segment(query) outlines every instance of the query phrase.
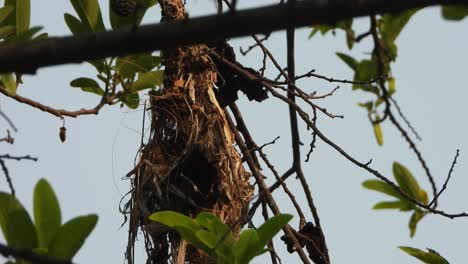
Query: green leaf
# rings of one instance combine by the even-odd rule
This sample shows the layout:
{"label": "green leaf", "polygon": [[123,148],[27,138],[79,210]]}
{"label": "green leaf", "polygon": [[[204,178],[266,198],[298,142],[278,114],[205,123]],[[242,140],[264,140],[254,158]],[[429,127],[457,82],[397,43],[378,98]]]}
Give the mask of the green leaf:
{"label": "green leaf", "polygon": [[400,188],[408,195],[412,198],[417,200],[423,203],[427,203],[424,199],[424,194],[420,191],[421,189],[415,178],[407,168],[397,162],[393,162],[393,173],[396,180]]}
{"label": "green leaf", "polygon": [[94,228],[96,224],[98,219],[97,215],[87,215],[74,218],[64,224],[56,233],[49,246],[49,250],[48,255],[54,257],[61,259],[67,260],[71,260],[72,258],[78,251],[82,246],[87,238]]}
{"label": "green leaf", "polygon": [[150,215],[149,219],[153,221],[158,222],[174,229],[178,231],[181,237],[191,243],[195,246],[201,249],[206,252],[209,252],[211,249],[201,241],[195,234],[199,231],[204,229],[191,218],[179,213],[171,211],[161,211]]}
{"label": "green leaf", "polygon": [[195,221],[199,225],[207,230],[214,235],[216,239],[216,244],[223,238],[223,244],[230,246],[234,242],[234,238],[232,233],[228,226],[219,219],[219,217],[210,213],[203,212],[198,214]]}
{"label": "green leaf", "polygon": [[30,0],[16,0],[16,23],[17,35],[19,36],[24,32],[28,30],[30,25]]}
{"label": "green leaf", "polygon": [[436,252],[432,250],[428,251],[430,252],[425,252],[419,249],[410,247],[402,246],[398,247],[403,251],[412,256],[420,260],[424,263],[429,264],[449,264],[449,263],[446,259],[441,256]]}
{"label": "green leaf", "polygon": [[410,237],[413,237],[416,231],[416,228],[418,223],[426,214],[426,213],[420,210],[415,210],[411,217],[408,225],[410,230]]}
{"label": "green leaf", "polygon": [[448,20],[459,21],[463,19],[467,16],[468,16],[468,6],[442,6],[442,15],[444,19]]}
{"label": "green leaf", "polygon": [[144,53],[146,54],[142,54],[120,57],[116,60],[116,68],[119,72],[123,78],[132,78],[138,72],[147,72],[160,65],[161,60],[160,57],[153,56],[148,53]]}
{"label": "green leaf", "polygon": [[219,217],[210,213],[203,212],[198,214],[195,221],[202,227],[207,230],[201,230],[196,232],[196,236],[206,245],[210,248],[217,246],[215,252],[219,257],[230,259],[231,257],[231,247],[235,242],[234,237],[231,231],[228,226],[219,219]]}
{"label": "green leaf", "polygon": [[259,240],[258,235],[256,231],[252,229],[247,229],[242,231],[240,235],[239,240],[233,245],[232,249],[237,263],[247,264],[252,259],[263,251],[263,247],[259,249]]}
{"label": "green leaf", "polygon": [[73,6],[81,21],[85,26],[86,30],[91,32],[104,31],[105,29],[102,19],[102,17],[98,1],[96,0],[70,0]]}
{"label": "green leaf", "polygon": [[136,21],[134,17],[123,17],[116,15],[110,7],[109,12],[109,16],[112,28],[115,29],[132,26],[135,22],[137,26],[138,25],[140,24],[147,10],[148,9],[157,3],[157,0],[144,0],[144,4],[145,8],[140,8],[137,10],[136,19]]}
{"label": "green leaf", "polygon": [[388,184],[380,180],[375,180],[371,179],[373,180],[367,180],[362,183],[362,186],[365,188],[386,194],[395,197],[402,200],[402,196]]}
{"label": "green leaf", "polygon": [[15,26],[7,25],[8,26],[4,26],[0,27],[0,39],[5,39],[9,37],[14,34],[15,34],[16,30],[16,28]]}
{"label": "green leaf", "polygon": [[39,241],[39,247],[47,248],[50,242],[61,225],[61,213],[58,200],[52,188],[49,184],[45,179],[41,179],[36,185],[34,191],[34,218]]}
{"label": "green leaf", "polygon": [[343,53],[337,52],[336,54],[342,61],[348,65],[351,69],[356,70],[358,66],[358,62],[352,57]]}
{"label": "green leaf", "polygon": [[0,224],[6,241],[9,246],[17,248],[31,249],[37,247],[37,238],[34,226],[27,212],[18,200],[14,196],[0,191]]}
{"label": "green leaf", "polygon": [[138,108],[140,101],[140,99],[138,93],[127,93],[122,96],[122,102],[128,107],[132,109],[134,109]]}
{"label": "green leaf", "polygon": [[383,133],[381,128],[380,123],[376,123],[378,124],[373,124],[373,129],[375,137],[379,146],[382,146],[383,144]]}
{"label": "green leaf", "polygon": [[388,47],[393,44],[396,39],[410,19],[419,9],[414,9],[406,11],[401,13],[392,15],[393,14],[387,14],[383,15],[380,29],[383,42]]}
{"label": "green leaf", "polygon": [[34,26],[36,27],[31,27],[31,28],[23,32],[18,36],[18,40],[29,40],[33,38],[33,36],[43,29],[43,27],[39,26]]}
{"label": "green leaf", "polygon": [[[360,62],[359,62],[355,70],[354,81],[367,82],[372,80],[378,77],[377,68],[378,68],[375,59],[369,60],[366,59]],[[378,95],[379,91],[380,90],[376,87],[370,84],[353,84],[353,90],[360,89],[364,90],[365,91],[371,92]]]}
{"label": "green leaf", "polygon": [[[412,205],[407,202],[401,201],[382,201],[384,202],[380,202],[374,205],[373,209],[375,210],[390,209],[398,209],[402,211],[407,211],[413,209],[414,206],[411,206]],[[409,204],[411,207],[408,207]]]}
{"label": "green leaf", "polygon": [[[9,6],[13,8],[13,9],[4,19],[1,23],[1,25],[5,25],[16,26],[16,8],[17,4],[16,0],[5,0],[4,3],[4,7]],[[15,32],[16,34],[16,31]]]}
{"label": "green leaf", "polygon": [[395,87],[395,81],[394,77],[389,77],[387,81],[388,81],[388,88],[389,86],[388,92],[390,96],[394,94],[396,90]]}
{"label": "green leaf", "polygon": [[97,94],[102,96],[103,94],[104,96],[104,91],[100,88],[99,84],[94,80],[90,78],[82,77],[80,78],[78,78],[70,82],[70,86],[73,87],[81,88],[83,91]]}
{"label": "green leaf", "polygon": [[78,35],[78,34],[87,32],[87,29],[85,25],[77,18],[70,14],[66,13],[65,12],[64,19],[68,27],[73,34],[74,35]]}
{"label": "green leaf", "polygon": [[12,96],[16,95],[17,86],[16,79],[14,74],[10,73],[11,74],[2,74],[0,75],[0,79],[5,88],[9,95],[13,95]]}
{"label": "green leaf", "polygon": [[373,108],[373,104],[375,104],[371,101],[367,101],[369,102],[362,103],[358,103],[358,107],[359,106],[366,109],[369,112],[371,112]]}
{"label": "green leaf", "polygon": [[157,86],[162,85],[163,81],[164,71],[162,70],[156,70],[158,71],[153,71],[145,73],[139,73],[138,75],[138,79],[134,82],[133,83],[130,89],[133,92],[137,92],[145,89],[154,88]]}
{"label": "green leaf", "polygon": [[262,249],[266,246],[269,241],[271,241],[274,236],[293,218],[293,216],[289,214],[279,214],[269,219],[256,230],[258,235],[259,241],[259,246]]}
{"label": "green leaf", "polygon": [[12,12],[15,8],[13,6],[7,5],[1,8],[0,9],[0,23],[2,23]]}

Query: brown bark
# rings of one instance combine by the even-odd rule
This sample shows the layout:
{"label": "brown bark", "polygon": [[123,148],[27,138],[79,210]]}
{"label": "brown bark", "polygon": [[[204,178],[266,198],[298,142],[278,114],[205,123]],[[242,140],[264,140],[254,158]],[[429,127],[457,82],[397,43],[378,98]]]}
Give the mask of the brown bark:
{"label": "brown bark", "polygon": [[[164,51],[165,81],[162,90],[151,94],[151,138],[142,151],[133,183],[132,202],[129,206],[131,211],[129,243],[133,243],[139,226],[151,240],[153,245],[147,248],[152,263],[165,263],[170,256],[175,263],[193,263],[210,263],[209,257],[182,242],[179,237],[165,228],[148,220],[148,215],[156,211],[169,210],[176,211],[193,217],[203,210],[216,214],[230,227],[234,234],[238,234],[241,228],[240,223],[247,211],[248,203],[253,194],[253,189],[249,182],[250,174],[243,168],[241,158],[233,145],[234,137],[226,120],[224,111],[218,103],[213,88],[217,78],[216,68],[209,56],[205,45],[201,45],[175,47]],[[162,21],[184,20],[187,16],[181,0],[166,0],[160,2],[162,9]],[[132,263],[132,249],[130,245],[126,258]],[[171,253],[167,252],[170,245]]]}

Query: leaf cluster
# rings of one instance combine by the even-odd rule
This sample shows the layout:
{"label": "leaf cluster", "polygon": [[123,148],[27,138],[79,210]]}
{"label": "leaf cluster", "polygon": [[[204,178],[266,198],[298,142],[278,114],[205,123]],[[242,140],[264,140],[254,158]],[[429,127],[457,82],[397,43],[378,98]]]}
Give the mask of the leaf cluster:
{"label": "leaf cluster", "polygon": [[[404,198],[403,196],[384,181],[371,179],[363,182],[362,187],[382,193],[397,199],[390,201],[383,201],[374,205],[373,209],[377,210],[388,209],[396,209],[405,212],[412,212],[412,214],[409,223],[410,236],[413,237],[416,231],[417,223],[427,214],[413,203]],[[428,196],[426,191],[420,187],[416,179],[409,170],[398,162],[393,162],[393,174],[398,185],[402,191],[410,197],[419,202],[426,205],[428,204]]]}
{"label": "leaf cluster", "polygon": [[[163,70],[161,70],[161,57],[153,55],[149,52],[144,53],[114,58],[88,61],[97,71],[96,79],[85,77],[80,77],[75,79],[70,82],[70,86],[74,88],[80,88],[82,91],[95,94],[107,98],[115,99],[112,104],[120,102],[130,108],[134,109],[138,107],[140,101],[139,92],[146,89],[153,89],[161,85],[163,80]],[[71,32],[75,35],[86,33],[104,31],[106,30],[102,16],[98,0],[70,0],[70,1],[78,17],[68,13],[64,14],[64,19]],[[148,8],[153,6],[158,2],[155,0],[145,0],[145,8],[139,9],[135,17],[121,17],[116,14],[110,8],[109,12],[110,24],[113,29],[128,27],[133,27],[140,23]]]}
{"label": "leaf cluster", "polygon": [[162,211],[152,214],[149,218],[154,221],[161,223],[176,230],[180,235],[182,239],[186,240],[196,247],[202,250],[208,255],[216,259],[217,263],[224,264],[247,264],[255,257],[269,251],[265,247],[271,240],[281,229],[285,225],[291,220],[292,216],[287,214],[283,214],[277,215],[269,219],[257,229],[247,229],[242,231],[238,239],[235,239],[228,226],[224,223],[215,215],[205,212],[201,213],[194,219],[173,211]]}
{"label": "leaf cluster", "polygon": [[[62,224],[62,219],[61,212],[58,200],[51,186],[45,179],[39,180],[34,189],[33,212],[34,222],[26,210],[16,198],[8,193],[0,192],[0,226],[8,246],[17,249],[25,249],[46,256],[64,260],[71,260],[82,246],[89,235],[97,223],[98,218],[95,214],[79,216],[72,219]],[[28,262],[22,259],[15,259],[15,262],[9,262],[7,263],[27,264]]]}

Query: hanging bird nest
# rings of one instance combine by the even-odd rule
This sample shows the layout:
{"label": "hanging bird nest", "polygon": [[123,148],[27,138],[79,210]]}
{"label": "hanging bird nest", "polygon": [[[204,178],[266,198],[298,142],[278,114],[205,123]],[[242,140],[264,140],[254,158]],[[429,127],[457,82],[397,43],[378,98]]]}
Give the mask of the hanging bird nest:
{"label": "hanging bird nest", "polygon": [[151,132],[149,141],[143,149],[132,180],[132,196],[127,206],[130,216],[129,248],[127,259],[132,258],[132,249],[138,229],[143,231],[147,240],[147,250],[149,254],[150,263],[164,263],[171,257],[173,261],[177,258],[193,263],[207,263],[208,257],[189,246],[186,253],[180,246],[180,238],[165,227],[147,219],[154,212],[166,210],[176,211],[192,217],[202,211],[210,212],[219,216],[221,220],[230,226],[234,234],[239,233],[241,219],[246,215],[248,204],[253,194],[253,189],[249,182],[250,174],[243,169],[241,157],[233,146],[233,135],[226,120],[224,110],[219,106],[213,88],[217,74],[210,58],[205,53],[207,47],[203,45],[174,49],[165,56],[166,78],[163,90],[151,94]]}

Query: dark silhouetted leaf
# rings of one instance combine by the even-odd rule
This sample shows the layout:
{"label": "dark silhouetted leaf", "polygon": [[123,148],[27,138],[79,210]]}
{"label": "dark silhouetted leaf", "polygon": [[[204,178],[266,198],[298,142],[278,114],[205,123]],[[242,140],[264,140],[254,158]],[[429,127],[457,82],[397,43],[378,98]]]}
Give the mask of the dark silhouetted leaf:
{"label": "dark silhouetted leaf", "polygon": [[468,6],[443,6],[442,9],[442,15],[444,19],[450,20],[459,21],[463,19],[467,16],[468,16]]}

